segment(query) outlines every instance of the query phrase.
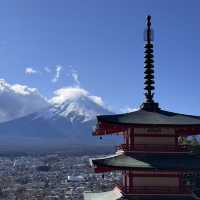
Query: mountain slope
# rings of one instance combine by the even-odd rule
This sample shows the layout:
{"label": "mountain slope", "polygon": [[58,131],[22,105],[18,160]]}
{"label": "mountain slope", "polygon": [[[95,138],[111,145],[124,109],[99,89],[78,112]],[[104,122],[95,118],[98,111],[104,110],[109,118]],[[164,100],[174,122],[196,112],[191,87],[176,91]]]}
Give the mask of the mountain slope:
{"label": "mountain slope", "polygon": [[76,90],[76,95],[65,96],[65,98],[60,98],[60,96],[56,96],[56,98],[52,98],[49,102],[50,106],[39,111],[18,119],[14,120],[8,122],[0,123],[0,140],[6,141],[6,137],[10,140],[14,139],[22,144],[26,143],[26,145],[28,140],[29,145],[37,144],[48,145],[83,145],[108,144],[113,146],[117,141],[115,137],[105,137],[106,139],[101,142],[97,137],[92,136],[92,129],[96,123],[96,115],[103,114],[113,114],[108,110],[93,97],[82,91]]}
{"label": "mountain slope", "polygon": [[3,122],[8,121],[22,117],[42,109],[48,106],[48,102],[46,100],[39,92],[36,88],[32,88],[25,85],[15,84],[11,84],[7,83],[4,79],[0,79],[0,122]]}

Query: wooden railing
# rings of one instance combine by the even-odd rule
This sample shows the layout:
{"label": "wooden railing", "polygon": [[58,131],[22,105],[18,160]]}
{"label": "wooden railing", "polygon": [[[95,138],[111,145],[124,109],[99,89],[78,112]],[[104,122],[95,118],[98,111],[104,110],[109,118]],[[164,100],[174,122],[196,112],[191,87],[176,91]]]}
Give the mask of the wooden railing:
{"label": "wooden railing", "polygon": [[191,150],[190,145],[173,145],[157,144],[136,144],[132,145],[122,144],[118,146],[117,145],[117,150],[132,151],[167,151],[171,152],[176,151],[176,152],[189,151]]}
{"label": "wooden railing", "polygon": [[118,186],[124,193],[129,194],[191,194],[192,191],[190,187],[183,186],[185,187],[182,188],[176,187],[160,186],[143,186],[127,187],[126,188],[124,187]]}

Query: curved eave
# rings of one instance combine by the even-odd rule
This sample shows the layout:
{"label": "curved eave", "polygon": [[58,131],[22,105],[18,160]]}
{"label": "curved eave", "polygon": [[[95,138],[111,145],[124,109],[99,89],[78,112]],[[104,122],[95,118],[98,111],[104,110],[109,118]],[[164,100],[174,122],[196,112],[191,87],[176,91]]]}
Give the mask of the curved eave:
{"label": "curved eave", "polygon": [[187,115],[183,114],[170,112],[162,110],[159,110],[155,112],[154,112],[147,111],[142,109],[137,111],[129,113],[114,115],[105,115],[97,116],[97,127],[94,133],[94,135],[103,135],[115,133],[122,132],[126,131],[129,128],[147,128],[158,127],[175,128],[178,134],[179,133],[183,130],[183,134],[189,134],[191,135],[196,134],[200,134],[200,117],[198,116]]}
{"label": "curved eave", "polygon": [[193,125],[184,124],[182,125],[175,125],[157,124],[153,124],[155,125],[149,124],[120,124],[115,123],[101,122],[97,127],[93,133],[93,135],[98,136],[102,135],[106,135],[118,133],[126,131],[130,128],[174,128],[175,130],[175,134],[178,136],[196,135],[200,134],[200,126],[199,124]]}
{"label": "curved eave", "polygon": [[144,170],[151,171],[155,170],[164,171],[200,171],[200,156],[189,154],[169,155],[171,154],[163,156],[158,154],[149,155],[133,154],[129,155],[122,153],[123,154],[118,154],[101,158],[93,159],[91,159],[91,163],[93,167],[94,167],[96,172],[99,172],[113,170]]}
{"label": "curved eave", "polygon": [[134,127],[148,127],[146,128],[151,127],[189,127],[191,126],[196,127],[200,127],[200,121],[199,119],[199,123],[182,123],[180,124],[176,123],[172,124],[168,123],[134,123],[118,122],[114,121],[110,120],[111,121],[107,120],[98,120],[98,125],[102,126],[101,125],[102,123],[109,124],[117,125],[121,126]]}

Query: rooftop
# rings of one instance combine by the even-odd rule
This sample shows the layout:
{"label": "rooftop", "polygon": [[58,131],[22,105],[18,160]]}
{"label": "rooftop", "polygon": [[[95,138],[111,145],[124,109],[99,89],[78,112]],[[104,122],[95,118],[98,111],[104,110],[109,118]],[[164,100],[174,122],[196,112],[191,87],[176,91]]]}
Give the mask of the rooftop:
{"label": "rooftop", "polygon": [[188,115],[179,113],[171,112],[160,109],[156,109],[153,111],[149,111],[148,109],[142,108],[138,110],[133,112],[123,114],[111,115],[105,115],[97,116],[98,122],[103,122],[116,124],[135,125],[150,125],[169,126],[192,126],[200,126],[200,117],[198,116]]}
{"label": "rooftop", "polygon": [[185,171],[200,171],[200,155],[192,154],[192,153],[170,154],[165,154],[163,157],[163,154],[155,153],[144,154],[142,153],[131,153],[123,152],[121,153],[115,154],[113,155],[100,158],[90,159],[91,163],[96,167],[106,167],[119,170],[125,169],[144,170],[153,170],[174,171],[178,170]]}
{"label": "rooftop", "polygon": [[184,195],[186,196],[180,195],[168,195],[170,196],[158,195],[123,195],[121,192],[117,191],[114,188],[114,190],[106,192],[100,192],[96,193],[90,192],[85,192],[84,195],[84,200],[118,200],[122,199],[133,200],[194,200],[196,199],[195,196],[189,195]]}

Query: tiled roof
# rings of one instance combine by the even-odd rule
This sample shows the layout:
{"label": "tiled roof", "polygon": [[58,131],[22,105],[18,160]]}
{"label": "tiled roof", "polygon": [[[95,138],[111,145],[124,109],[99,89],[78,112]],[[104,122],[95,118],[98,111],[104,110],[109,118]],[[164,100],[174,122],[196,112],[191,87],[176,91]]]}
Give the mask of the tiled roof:
{"label": "tiled roof", "polygon": [[125,153],[115,154],[111,156],[110,156],[99,158],[91,159],[91,163],[96,167],[110,167],[118,169],[140,169],[155,170],[153,169],[160,170],[176,170],[191,171],[189,170],[195,171],[199,171],[200,169],[200,155],[189,153],[166,154],[165,155],[161,154],[150,153],[146,154],[136,153],[127,153],[123,152]]}

